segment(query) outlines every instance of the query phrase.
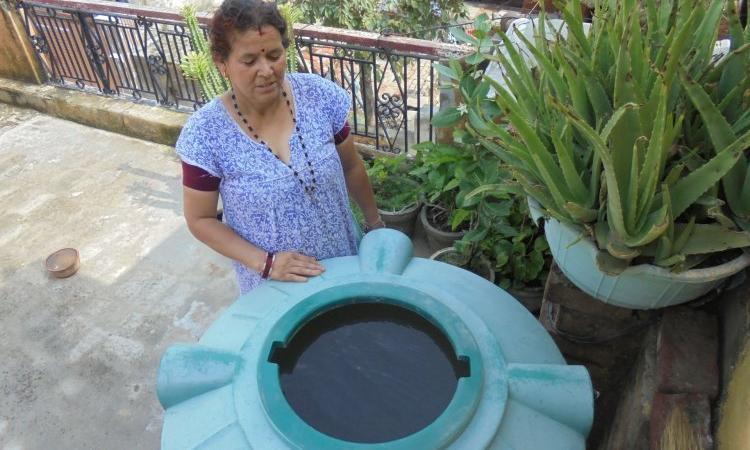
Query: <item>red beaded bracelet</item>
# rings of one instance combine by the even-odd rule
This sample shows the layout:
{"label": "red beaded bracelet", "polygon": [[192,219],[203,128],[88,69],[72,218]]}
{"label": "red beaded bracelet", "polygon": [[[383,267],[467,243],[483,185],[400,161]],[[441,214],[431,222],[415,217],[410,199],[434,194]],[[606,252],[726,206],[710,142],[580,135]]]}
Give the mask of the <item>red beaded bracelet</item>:
{"label": "red beaded bracelet", "polygon": [[274,253],[270,252],[267,252],[266,257],[265,263],[261,274],[261,278],[266,279],[267,279],[270,275],[275,257]]}

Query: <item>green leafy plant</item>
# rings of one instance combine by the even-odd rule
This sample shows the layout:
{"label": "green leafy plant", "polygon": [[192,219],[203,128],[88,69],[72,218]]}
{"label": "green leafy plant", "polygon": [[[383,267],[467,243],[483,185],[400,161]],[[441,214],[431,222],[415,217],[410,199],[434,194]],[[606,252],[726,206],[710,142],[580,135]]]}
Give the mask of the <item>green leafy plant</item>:
{"label": "green leafy plant", "polygon": [[287,25],[287,37],[290,43],[290,45],[286,52],[287,70],[293,73],[298,71],[298,64],[294,31],[294,24],[300,22],[303,16],[302,11],[296,6],[290,3],[278,5],[279,11]]}
{"label": "green leafy plant", "polygon": [[[746,67],[747,52],[734,51],[723,63],[714,64],[712,56],[723,4],[698,0],[666,1],[646,0],[643,7],[635,0],[597,0],[591,29],[584,27],[579,1],[573,0],[561,11],[567,36],[542,13],[533,40],[519,35],[536,64],[529,64],[504,33],[499,34],[504,46],[492,50],[485,21],[479,20],[473,36],[458,34],[458,38],[474,46],[473,63],[490,58],[503,69],[505,85],[486,76],[479,82],[453,64],[439,70],[459,82],[466,104],[467,130],[509,167],[515,181],[555,219],[579,226],[599,244],[598,265],[606,272],[619,273],[633,261],[647,261],[677,271],[692,267],[713,253],[750,246],[750,233],[738,230],[734,220],[721,220],[699,213],[702,204],[720,205],[727,186],[726,176],[741,170],[733,169],[744,157],[743,150],[750,146],[750,132],[735,130],[719,139],[717,130],[728,131],[709,111],[709,104],[720,110],[723,105],[705,94],[700,112],[713,144],[712,149],[682,148],[686,113],[700,96],[687,79],[701,79],[708,83],[723,66],[741,59]],[[458,109],[445,112],[442,118],[457,120]],[[496,94],[493,100],[486,98],[491,87]]]}
{"label": "green leafy plant", "polygon": [[185,5],[181,11],[187,25],[190,40],[193,51],[187,53],[179,65],[187,78],[192,79],[198,82],[203,96],[205,100],[209,100],[221,94],[229,89],[229,82],[221,74],[213,61],[209,44],[203,32],[198,23],[196,15],[196,8],[191,5]]}
{"label": "green leafy plant", "polygon": [[470,229],[476,217],[476,209],[479,199],[467,199],[466,194],[475,188],[483,178],[481,174],[484,169],[470,146],[459,143],[453,145],[424,142],[414,146],[416,153],[415,169],[411,172],[419,178],[422,191],[428,209],[427,216],[433,226],[444,231],[453,231]]}
{"label": "green leafy plant", "polygon": [[406,155],[402,154],[394,157],[380,156],[373,159],[367,163],[367,173],[372,185],[378,207],[383,211],[398,212],[418,203],[420,191],[419,184],[410,173],[414,165],[408,160]]}
{"label": "green leafy plant", "polygon": [[544,284],[548,273],[551,258],[546,240],[541,230],[532,221],[529,215],[525,197],[508,193],[499,197],[488,195],[484,196],[478,206],[478,217],[477,226],[465,234],[461,240],[455,243],[454,247],[464,255],[465,260],[471,260],[479,257],[489,259],[496,274],[495,283],[504,288],[521,289],[529,285],[539,286]]}
{"label": "green leafy plant", "polygon": [[430,39],[435,37],[441,26],[448,25],[466,16],[462,0],[436,0],[432,1],[416,0],[340,0],[333,2],[326,0],[292,0],[291,3],[298,6],[304,20],[310,23],[319,23],[325,26],[337,27],[357,30],[403,34],[418,34],[420,38]]}
{"label": "green leafy plant", "polygon": [[[204,33],[197,20],[197,11],[193,5],[186,5],[182,8],[181,13],[186,23],[192,50],[183,57],[180,66],[185,76],[198,82],[204,99],[209,100],[221,94],[229,89],[229,81],[223,77],[213,61],[209,42],[207,40]],[[291,48],[286,52],[287,67],[290,72],[297,72],[297,59],[295,49],[295,40],[293,30],[293,24],[299,21],[302,15],[301,11],[292,4],[279,5],[279,10],[288,25],[287,32]]]}

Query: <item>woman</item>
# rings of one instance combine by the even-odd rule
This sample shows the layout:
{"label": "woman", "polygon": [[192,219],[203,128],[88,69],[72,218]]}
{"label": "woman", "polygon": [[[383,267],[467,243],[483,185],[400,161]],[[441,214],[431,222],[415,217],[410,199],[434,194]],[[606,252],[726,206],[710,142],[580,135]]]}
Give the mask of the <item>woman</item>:
{"label": "woman", "polygon": [[[383,227],[362,161],[354,148],[347,121],[351,98],[342,88],[315,74],[285,74],[286,30],[286,26],[275,5],[256,0],[226,0],[214,15],[210,34],[213,57],[223,75],[230,81],[231,89],[195,112],[185,126],[175,147],[183,162],[184,214],[190,231],[200,240],[218,252],[234,260],[242,294],[266,280],[304,281],[325,271],[318,259],[356,254],[360,233],[349,208],[349,194],[357,202],[365,215],[366,229]],[[223,223],[216,218],[219,195],[223,204]]]}

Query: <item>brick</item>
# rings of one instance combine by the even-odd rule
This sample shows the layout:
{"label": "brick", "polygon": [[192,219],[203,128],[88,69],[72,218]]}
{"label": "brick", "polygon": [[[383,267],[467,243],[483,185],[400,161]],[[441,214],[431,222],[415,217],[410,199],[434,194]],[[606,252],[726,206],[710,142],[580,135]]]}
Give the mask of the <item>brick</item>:
{"label": "brick", "polygon": [[692,393],[708,395],[710,399],[715,399],[719,392],[718,341],[718,322],[716,317],[701,311],[693,310],[687,307],[676,307],[665,310],[659,329],[657,344],[657,369],[658,391],[667,394]]}
{"label": "brick", "polygon": [[711,432],[711,407],[708,395],[696,393],[684,394],[673,394],[657,393],[654,397],[651,412],[649,449],[654,450],[661,450],[665,431],[675,413],[679,411],[684,414],[687,424],[678,428],[675,417],[671,425],[675,430],[672,435],[676,434],[682,443],[676,447],[664,447],[669,448],[692,450],[693,446],[687,445],[688,441],[699,445],[700,449],[708,450],[713,448],[713,438]]}

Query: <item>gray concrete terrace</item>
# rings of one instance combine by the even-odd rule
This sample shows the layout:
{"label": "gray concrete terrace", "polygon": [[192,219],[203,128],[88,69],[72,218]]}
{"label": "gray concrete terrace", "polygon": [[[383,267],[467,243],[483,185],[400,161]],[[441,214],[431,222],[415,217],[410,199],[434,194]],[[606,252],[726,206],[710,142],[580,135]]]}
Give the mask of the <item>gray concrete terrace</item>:
{"label": "gray concrete terrace", "polygon": [[[78,124],[0,102],[0,206],[5,212],[0,224],[0,450],[68,449],[147,449],[159,447],[163,413],[156,396],[155,387],[159,359],[169,345],[181,342],[196,342],[205,330],[239,294],[230,261],[209,249],[189,234],[182,216],[180,166],[173,148]],[[81,269],[71,278],[57,279],[48,275],[42,265],[47,255],[66,246],[80,250]],[[420,229],[415,237],[415,255],[422,256],[429,254]]]}
{"label": "gray concrete terrace", "polygon": [[[0,222],[0,431],[0,448],[7,450],[56,449],[158,449],[163,413],[155,394],[156,372],[161,355],[171,343],[196,341],[208,325],[239,295],[230,262],[198,242],[187,232],[181,212],[180,168],[172,148],[92,128],[0,103],[0,207],[5,212]],[[62,247],[77,247],[81,256],[81,270],[71,278],[58,279],[48,276],[42,264],[47,255]]]}

